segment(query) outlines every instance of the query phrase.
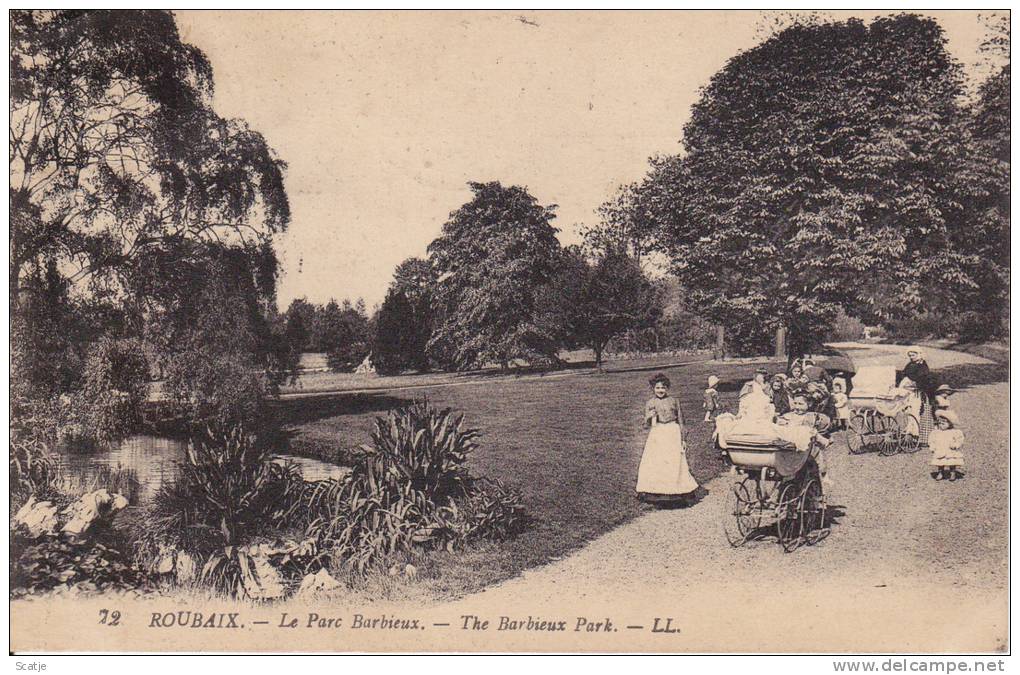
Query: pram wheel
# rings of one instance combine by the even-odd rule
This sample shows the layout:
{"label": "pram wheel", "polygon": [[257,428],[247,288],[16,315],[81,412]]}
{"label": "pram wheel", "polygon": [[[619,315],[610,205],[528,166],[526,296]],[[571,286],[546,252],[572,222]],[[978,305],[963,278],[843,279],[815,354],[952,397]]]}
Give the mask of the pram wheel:
{"label": "pram wheel", "polygon": [[903,410],[896,413],[895,420],[899,437],[899,451],[906,453],[913,453],[917,452],[920,446],[919,431],[920,427],[917,418],[913,415]]}
{"label": "pram wheel", "polygon": [[865,450],[865,441],[866,425],[864,417],[858,414],[853,416],[848,422],[845,434],[846,441],[850,454],[862,454]]}
{"label": "pram wheel", "polygon": [[762,513],[761,515],[760,501],[751,491],[756,482],[746,477],[742,481],[733,485],[732,517],[735,522],[735,528],[727,518],[724,522],[724,529],[727,539],[731,546],[738,547],[745,543],[752,533],[760,527]]}
{"label": "pram wheel", "polygon": [[802,520],[803,494],[797,481],[791,481],[784,484],[779,493],[776,516],[777,537],[785,552],[793,552],[802,542]]}
{"label": "pram wheel", "polygon": [[891,456],[897,454],[899,450],[900,434],[895,419],[887,416],[876,411],[872,417],[872,421],[874,428],[874,432],[878,438],[879,444],[878,448],[879,452],[882,456]]}
{"label": "pram wheel", "polygon": [[825,527],[826,501],[820,484],[817,479],[811,479],[805,489],[801,501],[801,510],[802,534],[807,545],[813,545],[823,538],[826,533]]}

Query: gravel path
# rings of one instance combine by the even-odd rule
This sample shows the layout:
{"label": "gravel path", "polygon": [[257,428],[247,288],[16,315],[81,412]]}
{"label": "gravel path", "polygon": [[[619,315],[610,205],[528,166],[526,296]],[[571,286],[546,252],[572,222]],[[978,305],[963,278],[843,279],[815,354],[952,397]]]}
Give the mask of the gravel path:
{"label": "gravel path", "polygon": [[[647,624],[653,616],[672,615],[682,627],[682,643],[672,647],[691,650],[932,651],[1003,649],[1006,643],[1008,568],[1008,382],[995,382],[1001,369],[978,357],[944,350],[928,350],[929,365],[962,390],[952,398],[967,435],[968,476],[955,483],[933,481],[928,472],[928,453],[882,457],[876,454],[849,456],[840,433],[828,452],[834,486],[827,491],[832,521],[831,536],[814,546],[785,555],[772,538],[732,550],[723,537],[722,522],[729,517],[729,475],[708,482],[708,496],[688,509],[654,511],[603,536],[567,557],[446,607],[461,613],[501,606],[508,613],[536,614],[544,606],[549,612],[627,616]],[[845,345],[858,365],[903,364],[902,347]],[[645,648],[645,639],[635,629],[627,648]],[[648,642],[648,649],[667,649],[661,642]]]}

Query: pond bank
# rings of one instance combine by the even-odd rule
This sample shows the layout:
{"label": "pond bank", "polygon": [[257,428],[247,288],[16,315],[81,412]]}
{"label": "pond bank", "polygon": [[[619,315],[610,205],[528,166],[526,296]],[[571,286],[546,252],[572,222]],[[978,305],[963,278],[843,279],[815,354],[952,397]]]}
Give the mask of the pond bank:
{"label": "pond bank", "polygon": [[[137,502],[141,504],[149,503],[163,485],[172,480],[177,473],[177,466],[186,459],[186,443],[179,439],[146,435],[134,435],[116,444],[89,453],[63,451],[55,454],[54,458],[60,471],[78,484],[86,486],[102,481],[105,476],[129,471],[137,480]],[[275,461],[293,464],[306,481],[314,481],[329,478],[341,478],[349,470],[334,464],[310,458],[282,454],[276,456]]]}

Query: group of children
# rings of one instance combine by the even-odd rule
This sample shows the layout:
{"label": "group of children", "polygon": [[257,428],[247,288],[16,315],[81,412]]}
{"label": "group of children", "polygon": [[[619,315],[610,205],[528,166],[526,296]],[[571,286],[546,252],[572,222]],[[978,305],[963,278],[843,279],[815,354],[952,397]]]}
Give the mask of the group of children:
{"label": "group of children", "polygon": [[[650,380],[654,395],[645,405],[645,423],[651,427],[639,470],[637,490],[639,497],[650,502],[688,498],[700,487],[691,474],[687,463],[683,416],[677,399],[669,395],[670,380],[664,375],[658,374]],[[929,437],[934,479],[954,481],[961,477],[964,460],[962,449],[964,438],[957,415],[950,408],[949,398],[954,390],[943,384],[936,390],[934,398],[936,428]],[[787,384],[788,378],[777,376],[766,386],[767,371],[759,367],[754,379],[746,384],[740,395],[759,394],[771,402],[779,424],[818,424],[813,421],[826,416],[810,413],[811,396],[807,386],[791,388]],[[845,429],[851,416],[846,379],[841,376],[832,379],[831,386],[834,415],[830,425],[836,429]],[[710,375],[703,399],[704,421],[712,423],[721,410],[718,376]],[[826,417],[824,428],[816,429],[821,435],[829,431],[830,421]],[[791,377],[804,378],[803,368],[800,373],[791,372]]]}

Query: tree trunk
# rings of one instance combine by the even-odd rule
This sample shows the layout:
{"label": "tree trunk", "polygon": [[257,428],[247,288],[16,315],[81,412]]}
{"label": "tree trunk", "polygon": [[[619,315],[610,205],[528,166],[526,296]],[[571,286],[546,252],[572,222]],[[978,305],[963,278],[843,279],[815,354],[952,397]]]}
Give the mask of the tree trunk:
{"label": "tree trunk", "polygon": [[716,328],[716,339],[713,357],[718,360],[721,360],[725,358],[725,329],[723,325],[719,324]]}
{"label": "tree trunk", "polygon": [[599,371],[603,370],[602,362],[604,345],[600,344],[594,344],[593,347],[594,355],[595,353],[596,366]]}
{"label": "tree trunk", "polygon": [[775,358],[780,359],[786,355],[786,327],[780,327],[776,329],[775,348]]}
{"label": "tree trunk", "polygon": [[804,356],[804,344],[799,332],[794,328],[789,328],[787,335],[788,355],[787,353],[788,364],[788,368],[792,366],[793,362]]}

